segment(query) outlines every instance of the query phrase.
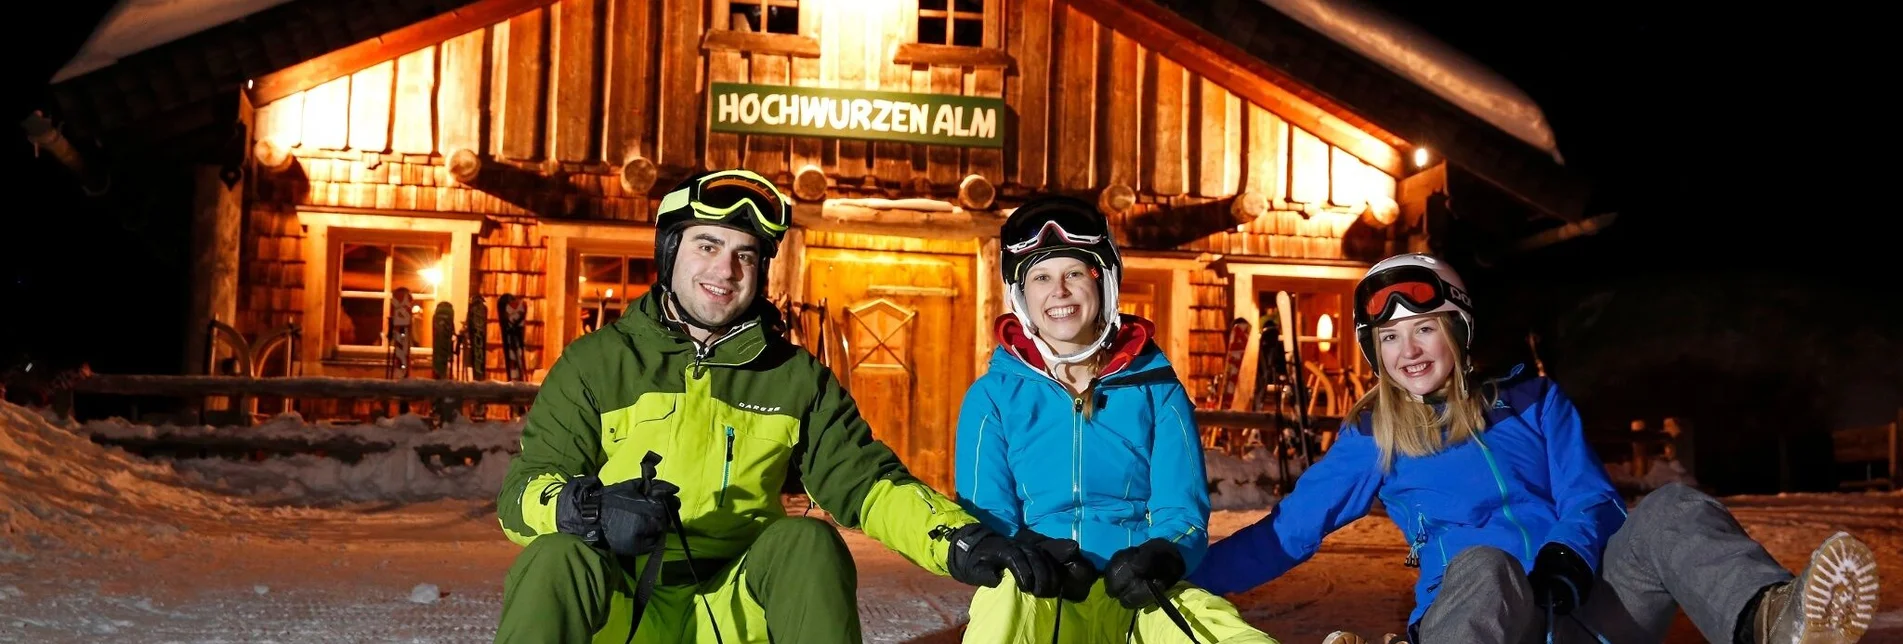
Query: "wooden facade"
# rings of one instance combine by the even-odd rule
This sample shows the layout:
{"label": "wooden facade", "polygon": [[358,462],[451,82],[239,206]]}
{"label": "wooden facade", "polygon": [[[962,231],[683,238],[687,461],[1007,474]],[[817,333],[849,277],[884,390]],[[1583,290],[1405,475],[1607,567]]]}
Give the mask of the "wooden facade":
{"label": "wooden facade", "polygon": [[[245,204],[238,281],[238,329],[252,335],[295,321],[306,329],[298,361],[306,375],[382,376],[386,359],[376,332],[358,328],[378,296],[404,284],[431,296],[415,323],[425,328],[434,300],[452,303],[458,329],[474,297],[488,309],[486,377],[503,378],[498,297],[527,301],[527,379],[538,380],[568,341],[612,314],[651,279],[652,215],[659,194],[696,168],[746,167],[774,180],[798,200],[795,228],[775,264],[771,296],[825,308],[847,354],[833,361],[879,431],[933,482],[947,485],[959,394],[984,367],[992,318],[1004,311],[996,271],[996,228],[1010,208],[1035,194],[1066,193],[1094,198],[1117,225],[1128,263],[1125,309],[1157,320],[1163,345],[1199,405],[1210,406],[1231,318],[1253,319],[1276,290],[1300,291],[1318,367],[1339,373],[1359,366],[1345,322],[1345,294],[1370,260],[1419,243],[1421,203],[1445,181],[1405,163],[1407,144],[1336,106],[1212,79],[1234,77],[1172,35],[1118,30],[1135,0],[955,0],[967,24],[925,25],[946,2],[797,0],[796,16],[761,20],[743,0],[572,0],[504,3],[490,0],[479,6],[519,5],[505,17],[468,12],[478,24],[432,22],[433,37],[387,38],[407,48],[368,57],[361,48],[319,57],[256,79],[252,187]],[[710,131],[708,84],[726,82],[994,97],[1007,106],[1002,149]],[[920,42],[922,24],[936,38],[966,38],[963,46]],[[428,377],[427,351],[417,352],[418,377]]]}

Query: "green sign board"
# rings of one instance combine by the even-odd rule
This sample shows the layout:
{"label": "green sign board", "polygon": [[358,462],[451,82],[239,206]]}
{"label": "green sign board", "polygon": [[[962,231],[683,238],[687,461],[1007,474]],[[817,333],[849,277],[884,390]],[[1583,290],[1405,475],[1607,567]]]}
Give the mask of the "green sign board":
{"label": "green sign board", "polygon": [[953,146],[1003,148],[1004,100],[997,98],[953,95],[728,83],[711,83],[709,105],[710,129],[717,132],[846,138]]}

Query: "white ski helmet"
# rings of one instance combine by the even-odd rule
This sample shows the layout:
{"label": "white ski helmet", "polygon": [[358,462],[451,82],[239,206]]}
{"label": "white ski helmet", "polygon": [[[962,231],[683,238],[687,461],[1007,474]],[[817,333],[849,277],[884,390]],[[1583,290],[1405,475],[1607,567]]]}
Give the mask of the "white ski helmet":
{"label": "white ski helmet", "polygon": [[1392,321],[1443,312],[1453,312],[1452,333],[1464,351],[1471,349],[1474,324],[1470,297],[1462,279],[1444,260],[1425,254],[1409,253],[1386,258],[1372,266],[1356,286],[1354,297],[1353,320],[1363,356],[1372,365],[1378,365],[1373,337],[1375,328]]}

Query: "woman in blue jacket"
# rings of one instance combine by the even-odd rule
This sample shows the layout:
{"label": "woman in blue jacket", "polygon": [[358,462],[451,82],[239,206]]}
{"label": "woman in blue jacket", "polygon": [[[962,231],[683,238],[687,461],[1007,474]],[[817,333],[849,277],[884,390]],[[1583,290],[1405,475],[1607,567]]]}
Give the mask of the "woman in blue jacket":
{"label": "woman in blue jacket", "polygon": [[996,587],[980,588],[973,598],[964,641],[1000,644],[1043,642],[1188,642],[1187,628],[1198,642],[1274,642],[1244,622],[1229,602],[1180,582],[1206,551],[1209,505],[1199,437],[1189,400],[1172,367],[1150,338],[1155,327],[1140,317],[1119,314],[1116,302],[1121,261],[1105,219],[1089,201],[1051,196],[1023,204],[1002,226],[1000,267],[1013,311],[996,320],[997,345],[986,372],[966,394],[958,422],[956,476],[960,503],[994,531],[1041,544],[1063,564],[1069,579],[1062,597],[1044,600],[1017,591],[1008,574]]}
{"label": "woman in blue jacket", "polygon": [[1242,592],[1274,579],[1313,555],[1325,535],[1365,515],[1376,498],[1410,543],[1405,565],[1421,569],[1407,631],[1415,644],[1530,641],[1659,642],[1681,607],[1710,642],[1854,642],[1869,625],[1876,601],[1875,561],[1867,546],[1839,532],[1816,550],[1805,573],[1794,578],[1744,533],[1722,504],[1692,488],[1674,484],[1652,492],[1630,514],[1585,440],[1575,407],[1552,381],[1514,371],[1501,380],[1475,382],[1466,356],[1474,326],[1469,295],[1457,274],[1435,257],[1408,253],[1373,265],[1355,290],[1355,323],[1364,358],[1376,367],[1380,383],[1352,408],[1337,442],[1267,517],[1214,545],[1190,581],[1219,594]]}

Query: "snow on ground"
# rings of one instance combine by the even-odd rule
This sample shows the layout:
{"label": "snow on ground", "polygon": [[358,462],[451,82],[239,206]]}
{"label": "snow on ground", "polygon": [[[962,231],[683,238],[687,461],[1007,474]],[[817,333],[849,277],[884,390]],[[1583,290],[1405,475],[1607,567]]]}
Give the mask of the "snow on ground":
{"label": "snow on ground", "polygon": [[[337,466],[282,463],[207,462],[147,460],[88,441],[87,433],[163,431],[131,425],[57,425],[33,410],[0,403],[0,642],[173,642],[199,644],[234,642],[487,642],[493,639],[503,576],[520,549],[501,537],[490,492],[458,493],[430,476],[467,477],[461,484],[488,489],[478,472],[373,465],[367,456],[360,472],[334,468],[337,483],[288,485],[269,482]],[[1315,558],[1277,581],[1232,598],[1248,620],[1285,642],[1316,642],[1338,628],[1374,635],[1398,630],[1410,608],[1414,571],[1400,565],[1406,551],[1394,525],[1377,512],[1330,535]],[[1786,566],[1800,566],[1818,542],[1836,530],[1849,530],[1871,544],[1887,577],[1903,570],[1903,493],[1847,493],[1732,497],[1725,499],[1748,532]],[[955,642],[972,589],[922,571],[856,531],[844,530],[859,572],[862,619],[867,642]],[[293,429],[289,418],[275,431],[354,433],[359,439],[417,446],[446,431],[423,432],[413,419],[359,427]],[[1258,453],[1241,459],[1209,457],[1213,481],[1270,480],[1278,464]],[[1882,595],[1877,623],[1867,642],[1903,642],[1903,591]],[[1211,535],[1218,540],[1265,516],[1266,509],[1218,510],[1211,516]],[[508,448],[507,429],[471,426],[453,443]],[[1682,617],[1668,642],[1702,641]],[[506,463],[506,454],[485,452],[483,462]],[[219,486],[278,498],[226,494]],[[804,500],[788,499],[795,513],[805,508]],[[169,431],[227,431],[175,427]]]}

